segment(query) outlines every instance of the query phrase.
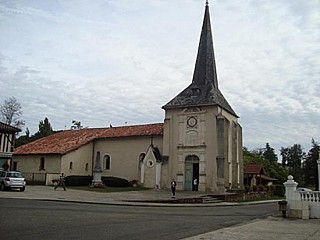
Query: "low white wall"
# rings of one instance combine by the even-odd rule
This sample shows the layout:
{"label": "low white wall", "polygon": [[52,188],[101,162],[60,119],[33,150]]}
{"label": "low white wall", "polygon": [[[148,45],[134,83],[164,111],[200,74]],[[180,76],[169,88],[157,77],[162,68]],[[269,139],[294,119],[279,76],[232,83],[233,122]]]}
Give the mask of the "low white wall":
{"label": "low white wall", "polygon": [[290,174],[287,181],[284,184],[284,185],[286,189],[286,200],[288,203],[287,207],[288,211],[288,217],[297,218],[307,219],[312,218],[320,218],[320,192],[315,191],[309,192],[300,192],[296,191],[296,187],[298,186],[298,183],[294,181],[293,177]]}

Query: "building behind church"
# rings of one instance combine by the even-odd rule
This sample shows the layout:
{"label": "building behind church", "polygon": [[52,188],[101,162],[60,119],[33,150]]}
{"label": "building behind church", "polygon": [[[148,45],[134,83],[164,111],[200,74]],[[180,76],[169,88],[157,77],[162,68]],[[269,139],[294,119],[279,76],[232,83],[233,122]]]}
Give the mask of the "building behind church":
{"label": "building behind church", "polygon": [[238,117],[219,89],[214,52],[208,3],[206,3],[204,16],[194,73],[191,84],[169,102],[162,107],[165,111],[164,123],[129,126],[61,131],[45,138],[30,143],[17,148],[14,153],[13,161],[17,168],[28,176],[44,178],[48,184],[53,177],[63,172],[67,175],[92,175],[95,157],[99,151],[102,158],[102,176],[112,176],[124,178],[130,180],[136,180],[145,187],[156,188],[169,188],[171,180],[175,179],[177,183],[177,190],[192,190],[193,179],[197,179],[199,192],[223,192],[227,189],[243,188],[242,130],[238,121]]}

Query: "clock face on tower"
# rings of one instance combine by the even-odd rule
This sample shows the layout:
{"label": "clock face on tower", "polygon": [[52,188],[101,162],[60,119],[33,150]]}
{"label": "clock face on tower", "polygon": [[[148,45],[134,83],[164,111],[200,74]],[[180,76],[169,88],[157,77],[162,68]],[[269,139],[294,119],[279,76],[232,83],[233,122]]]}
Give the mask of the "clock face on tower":
{"label": "clock face on tower", "polygon": [[189,117],[187,121],[187,125],[190,127],[195,127],[197,124],[197,118],[192,116],[193,117]]}

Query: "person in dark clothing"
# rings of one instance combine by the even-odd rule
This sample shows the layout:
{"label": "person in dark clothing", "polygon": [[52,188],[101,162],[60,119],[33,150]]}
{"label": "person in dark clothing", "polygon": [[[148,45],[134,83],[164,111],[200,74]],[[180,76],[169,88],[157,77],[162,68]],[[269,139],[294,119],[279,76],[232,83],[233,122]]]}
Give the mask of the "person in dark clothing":
{"label": "person in dark clothing", "polygon": [[176,185],[176,181],[173,179],[172,178],[171,185],[172,196],[174,199],[175,195]]}
{"label": "person in dark clothing", "polygon": [[59,181],[58,183],[54,188],[55,191],[59,186],[62,186],[64,190],[65,191],[66,191],[65,182],[65,178],[64,173],[62,173],[59,179]]}

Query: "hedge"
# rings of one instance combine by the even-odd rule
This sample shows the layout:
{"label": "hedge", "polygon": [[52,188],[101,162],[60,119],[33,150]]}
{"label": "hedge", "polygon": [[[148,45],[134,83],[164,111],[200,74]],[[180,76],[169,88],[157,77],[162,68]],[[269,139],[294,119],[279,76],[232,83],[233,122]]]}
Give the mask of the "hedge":
{"label": "hedge", "polygon": [[92,176],[82,176],[73,175],[65,177],[65,185],[68,186],[87,186],[91,184],[92,180]]}
{"label": "hedge", "polygon": [[285,193],[285,187],[282,185],[275,185],[274,191],[274,195],[281,197],[284,197]]}
{"label": "hedge", "polygon": [[128,180],[122,178],[114,177],[102,177],[102,180],[105,185],[105,186],[110,187],[127,187],[131,186]]}
{"label": "hedge", "polygon": [[[91,185],[93,179],[92,176],[85,176],[71,175],[66,177],[65,178],[65,185],[68,186],[86,186]],[[102,177],[101,179],[105,186],[110,187],[127,187],[131,186],[131,185],[128,180],[122,178],[107,176],[109,177]]]}

